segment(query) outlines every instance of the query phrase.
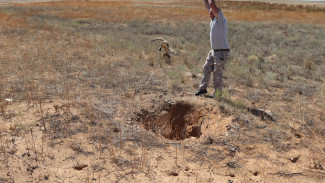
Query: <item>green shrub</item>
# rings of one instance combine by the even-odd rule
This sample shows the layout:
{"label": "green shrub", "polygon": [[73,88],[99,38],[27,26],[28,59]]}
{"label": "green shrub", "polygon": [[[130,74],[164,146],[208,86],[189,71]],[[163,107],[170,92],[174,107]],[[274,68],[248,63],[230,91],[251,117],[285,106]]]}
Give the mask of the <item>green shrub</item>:
{"label": "green shrub", "polygon": [[266,72],[266,77],[271,80],[276,80],[277,78],[277,73],[270,71],[271,72]]}

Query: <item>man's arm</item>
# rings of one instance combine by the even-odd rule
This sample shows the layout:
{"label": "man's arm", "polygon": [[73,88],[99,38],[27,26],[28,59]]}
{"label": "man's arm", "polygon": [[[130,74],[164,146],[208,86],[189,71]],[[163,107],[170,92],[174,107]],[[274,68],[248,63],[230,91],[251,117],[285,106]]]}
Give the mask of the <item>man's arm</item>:
{"label": "man's arm", "polygon": [[209,0],[209,4],[208,4],[210,8],[211,8],[213,13],[214,13],[215,17],[218,18],[219,12],[219,8],[216,6],[215,1],[216,0]]}
{"label": "man's arm", "polygon": [[208,11],[210,10],[210,8],[208,0],[204,0],[205,6]]}

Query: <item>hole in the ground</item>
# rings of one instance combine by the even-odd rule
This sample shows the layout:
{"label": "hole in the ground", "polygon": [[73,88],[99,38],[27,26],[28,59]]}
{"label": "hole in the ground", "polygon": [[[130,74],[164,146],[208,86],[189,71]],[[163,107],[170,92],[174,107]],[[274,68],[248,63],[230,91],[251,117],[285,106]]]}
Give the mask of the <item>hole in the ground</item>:
{"label": "hole in the ground", "polygon": [[142,110],[138,115],[137,120],[143,123],[145,129],[150,130],[154,132],[162,135],[166,138],[173,140],[183,140],[187,138],[194,137],[200,137],[201,133],[201,114],[200,109],[188,103],[184,102],[176,102],[166,101],[163,105],[152,111]]}

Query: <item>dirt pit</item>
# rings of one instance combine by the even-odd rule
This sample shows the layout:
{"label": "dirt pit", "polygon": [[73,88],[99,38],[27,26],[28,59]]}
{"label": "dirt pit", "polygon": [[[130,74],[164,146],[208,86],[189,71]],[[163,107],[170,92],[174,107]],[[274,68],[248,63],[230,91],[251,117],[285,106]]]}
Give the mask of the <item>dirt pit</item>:
{"label": "dirt pit", "polygon": [[172,140],[177,140],[177,141],[192,137],[200,137],[202,133],[201,128],[203,121],[203,114],[202,108],[183,101],[174,102],[170,101],[165,101],[162,105],[154,109],[149,110],[143,109],[137,114],[137,121],[142,123],[144,128]]}

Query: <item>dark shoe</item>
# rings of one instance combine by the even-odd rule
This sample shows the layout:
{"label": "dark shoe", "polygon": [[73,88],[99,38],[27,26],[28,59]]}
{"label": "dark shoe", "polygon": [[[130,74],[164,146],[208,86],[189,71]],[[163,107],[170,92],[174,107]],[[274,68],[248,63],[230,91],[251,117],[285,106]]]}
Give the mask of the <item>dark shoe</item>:
{"label": "dark shoe", "polygon": [[202,90],[201,88],[195,95],[195,96],[199,96],[199,95],[207,93],[207,90],[205,89]]}

